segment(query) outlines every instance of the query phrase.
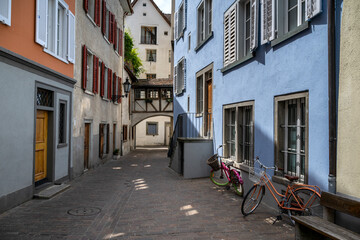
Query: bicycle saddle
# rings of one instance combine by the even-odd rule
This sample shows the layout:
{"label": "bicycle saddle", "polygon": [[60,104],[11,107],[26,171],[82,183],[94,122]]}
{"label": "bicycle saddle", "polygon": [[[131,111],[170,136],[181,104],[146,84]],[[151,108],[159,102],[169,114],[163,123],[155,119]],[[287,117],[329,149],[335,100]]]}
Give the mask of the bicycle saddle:
{"label": "bicycle saddle", "polygon": [[296,176],[285,175],[284,177],[290,181],[295,181],[299,179],[299,178],[300,177]]}

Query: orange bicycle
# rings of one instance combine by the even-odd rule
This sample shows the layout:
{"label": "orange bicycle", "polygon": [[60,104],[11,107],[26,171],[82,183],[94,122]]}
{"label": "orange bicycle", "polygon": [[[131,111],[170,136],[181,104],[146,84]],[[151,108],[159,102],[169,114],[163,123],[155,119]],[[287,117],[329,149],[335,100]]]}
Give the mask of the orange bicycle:
{"label": "orange bicycle", "polygon": [[[249,179],[255,183],[252,188],[248,191],[243,200],[241,210],[243,215],[246,216],[252,213],[259,205],[265,193],[265,186],[266,186],[277,203],[281,213],[287,213],[293,226],[295,221],[290,217],[293,215],[313,215],[322,216],[322,207],[320,204],[320,198],[321,196],[319,187],[313,185],[309,185],[298,183],[294,183],[292,182],[298,180],[298,177],[285,175],[285,177],[291,182],[287,187],[285,194],[282,194],[277,191],[267,175],[265,170],[272,169],[277,171],[277,167],[267,167],[260,162],[258,156],[254,163],[254,167],[250,167],[249,172]],[[277,219],[281,219],[281,214]]]}

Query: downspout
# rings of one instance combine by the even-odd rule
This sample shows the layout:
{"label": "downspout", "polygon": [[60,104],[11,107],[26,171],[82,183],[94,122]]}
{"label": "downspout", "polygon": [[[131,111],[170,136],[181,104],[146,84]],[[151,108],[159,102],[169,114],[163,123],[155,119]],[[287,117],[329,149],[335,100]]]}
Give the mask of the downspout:
{"label": "downspout", "polygon": [[327,0],[328,29],[328,96],[329,118],[329,166],[328,187],[328,191],[332,193],[336,193],[336,181],[337,149],[337,130],[336,107],[336,79],[335,44],[335,0]]}

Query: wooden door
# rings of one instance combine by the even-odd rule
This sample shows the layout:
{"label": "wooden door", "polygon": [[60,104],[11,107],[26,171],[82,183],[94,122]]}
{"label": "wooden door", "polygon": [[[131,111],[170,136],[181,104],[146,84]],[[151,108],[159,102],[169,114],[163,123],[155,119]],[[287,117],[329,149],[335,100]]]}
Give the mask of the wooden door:
{"label": "wooden door", "polygon": [[169,146],[171,135],[171,124],[167,122],[165,124],[165,145],[168,146]]}
{"label": "wooden door", "polygon": [[90,136],[90,123],[85,123],[85,128],[84,145],[84,169],[88,169],[89,167],[89,156]]}
{"label": "wooden door", "polygon": [[47,176],[47,147],[48,125],[48,113],[45,111],[39,110],[37,111],[36,124],[36,134],[35,155],[35,182],[46,178]]}
{"label": "wooden door", "polygon": [[113,124],[113,150],[117,149],[116,148],[116,124]]}
{"label": "wooden door", "polygon": [[207,111],[205,132],[207,137],[209,135],[211,131],[212,119],[212,81],[210,78],[207,82],[207,107],[206,111]]}

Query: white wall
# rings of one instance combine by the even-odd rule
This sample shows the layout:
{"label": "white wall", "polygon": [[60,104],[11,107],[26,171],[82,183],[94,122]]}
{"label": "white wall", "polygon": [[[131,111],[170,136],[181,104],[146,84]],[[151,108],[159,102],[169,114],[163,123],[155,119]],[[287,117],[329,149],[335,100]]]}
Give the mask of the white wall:
{"label": "white wall", "polygon": [[[127,16],[125,20],[125,27],[127,31],[129,31],[134,40],[134,47],[138,49],[140,57],[143,63],[143,67],[146,71],[139,76],[140,79],[146,79],[146,73],[150,73],[155,74],[157,78],[168,78],[171,72],[171,64],[169,61],[169,52],[171,49],[171,27],[160,14],[149,0],[138,0],[133,9],[135,13],[130,16]],[[141,38],[141,26],[157,27],[157,45],[145,44],[140,44]],[[156,62],[146,62],[146,49],[156,49]],[[164,35],[164,31],[168,31],[168,35]],[[146,3],[146,6],[143,6],[143,3]],[[143,16],[143,13],[146,13],[146,16]]]}
{"label": "white wall", "polygon": [[[146,119],[142,121],[136,125],[136,146],[156,146],[165,145],[165,122],[170,122],[172,118],[168,117],[161,116],[157,117],[153,117]],[[157,122],[158,124],[158,135],[146,135],[146,123],[148,122]]]}

